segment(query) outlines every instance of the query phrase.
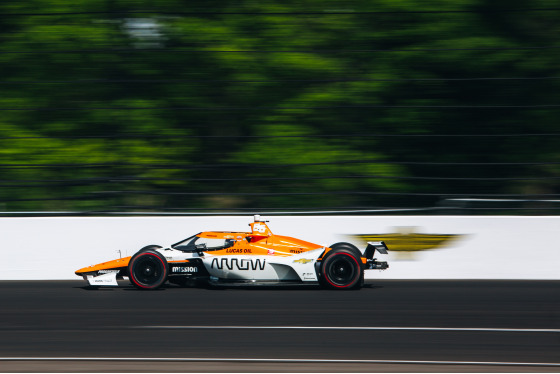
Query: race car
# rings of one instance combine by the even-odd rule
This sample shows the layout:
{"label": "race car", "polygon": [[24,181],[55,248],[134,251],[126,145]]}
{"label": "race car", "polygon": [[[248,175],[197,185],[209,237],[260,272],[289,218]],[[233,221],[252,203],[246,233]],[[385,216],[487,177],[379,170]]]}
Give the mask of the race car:
{"label": "race car", "polygon": [[132,256],[118,259],[79,269],[74,273],[84,278],[92,287],[105,286],[118,286],[117,279],[128,278],[134,287],[144,290],[153,290],[161,287],[167,282],[182,286],[204,283],[219,286],[248,285],[270,285],[315,284],[334,289],[356,289],[362,287],[364,280],[364,271],[376,269],[383,270],[388,268],[387,262],[379,261],[374,257],[375,251],[386,255],[388,249],[384,242],[369,242],[366,248],[362,250],[350,243],[340,242],[327,247],[290,237],[273,234],[265,221],[257,214],[249,225],[252,232],[201,232],[169,246],[149,245],[141,249]]}

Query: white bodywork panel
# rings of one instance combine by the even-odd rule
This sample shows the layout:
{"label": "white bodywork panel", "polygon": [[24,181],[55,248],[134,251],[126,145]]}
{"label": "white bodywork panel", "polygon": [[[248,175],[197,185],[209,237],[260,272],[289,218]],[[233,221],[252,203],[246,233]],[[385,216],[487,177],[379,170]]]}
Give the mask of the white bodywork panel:
{"label": "white bodywork panel", "polygon": [[160,249],[156,250],[163,255],[168,263],[174,261],[181,261],[194,258],[200,258],[200,257],[197,253],[189,252],[185,252],[170,248],[164,248]]}
{"label": "white bodywork panel", "polygon": [[223,279],[252,280],[267,281],[318,281],[314,265],[317,259],[323,252],[325,248],[320,248],[315,250],[304,252],[300,254],[287,256],[273,256],[227,255],[216,256],[206,253],[202,261],[211,276]]}

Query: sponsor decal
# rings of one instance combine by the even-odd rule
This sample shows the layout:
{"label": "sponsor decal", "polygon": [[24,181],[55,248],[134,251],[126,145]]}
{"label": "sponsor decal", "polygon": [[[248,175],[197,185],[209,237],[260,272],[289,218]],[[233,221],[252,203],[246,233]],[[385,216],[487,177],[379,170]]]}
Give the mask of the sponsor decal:
{"label": "sponsor decal", "polygon": [[266,264],[266,260],[262,259],[248,259],[226,258],[214,258],[211,263],[211,268],[222,269],[226,268],[229,270],[237,269],[238,270],[264,270]]}
{"label": "sponsor decal", "polygon": [[172,272],[177,273],[193,273],[198,272],[198,268],[197,267],[189,266],[187,267],[172,267]]}
{"label": "sponsor decal", "polygon": [[445,234],[419,233],[418,227],[396,227],[392,233],[382,234],[367,234],[351,235],[352,238],[366,242],[371,241],[384,241],[390,252],[397,252],[400,259],[405,260],[414,259],[414,253],[422,251],[437,249],[451,246],[458,240],[465,237],[465,235],[455,234]]}
{"label": "sponsor decal", "polygon": [[313,261],[312,259],[307,259],[303,258],[301,259],[295,260],[292,262],[297,263],[306,264]]}
{"label": "sponsor decal", "polygon": [[268,255],[274,255],[275,253],[276,252],[272,249],[268,249]]}
{"label": "sponsor decal", "polygon": [[119,270],[100,270],[99,269],[98,274],[100,274],[117,273],[117,274],[121,271]]}
{"label": "sponsor decal", "polygon": [[226,253],[244,254],[251,254],[253,250],[249,249],[231,248],[226,250]]}
{"label": "sponsor decal", "polygon": [[316,278],[315,274],[313,273],[303,273],[302,275],[304,280],[315,280]]}
{"label": "sponsor decal", "polygon": [[291,252],[289,253],[298,254],[299,254],[303,252],[303,250],[298,250],[293,249],[289,251]]}

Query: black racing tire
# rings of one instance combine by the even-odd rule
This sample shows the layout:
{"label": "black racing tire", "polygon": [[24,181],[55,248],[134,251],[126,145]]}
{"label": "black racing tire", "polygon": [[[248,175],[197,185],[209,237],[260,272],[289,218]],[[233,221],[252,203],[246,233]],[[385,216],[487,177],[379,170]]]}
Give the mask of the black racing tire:
{"label": "black racing tire", "polygon": [[158,245],[148,245],[140,249],[137,253],[153,250],[164,248],[162,246]]}
{"label": "black racing tire", "polygon": [[132,285],[139,289],[148,290],[153,290],[162,286],[167,280],[169,269],[166,259],[158,252],[154,250],[141,250],[134,255],[129,262],[128,269],[129,279]]}
{"label": "black racing tire", "polygon": [[332,250],[343,249],[349,250],[354,252],[354,253],[359,259],[362,255],[362,254],[358,248],[354,245],[350,243],[346,242],[338,242],[336,243],[331,245],[330,247]]}
{"label": "black racing tire", "polygon": [[352,249],[338,248],[328,252],[322,260],[321,267],[320,283],[324,286],[333,289],[345,290],[352,289],[358,289],[362,286],[363,280],[363,265],[361,262],[361,256],[357,255]]}

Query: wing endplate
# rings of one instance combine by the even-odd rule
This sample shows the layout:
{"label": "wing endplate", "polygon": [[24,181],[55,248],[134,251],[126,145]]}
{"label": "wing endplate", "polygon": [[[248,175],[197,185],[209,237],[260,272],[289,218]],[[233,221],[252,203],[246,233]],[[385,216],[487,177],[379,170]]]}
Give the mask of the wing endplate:
{"label": "wing endplate", "polygon": [[386,245],[383,241],[378,241],[380,242],[368,242],[368,245],[365,250],[364,255],[367,259],[372,259],[376,250],[381,254],[387,254],[388,252],[388,248]]}

